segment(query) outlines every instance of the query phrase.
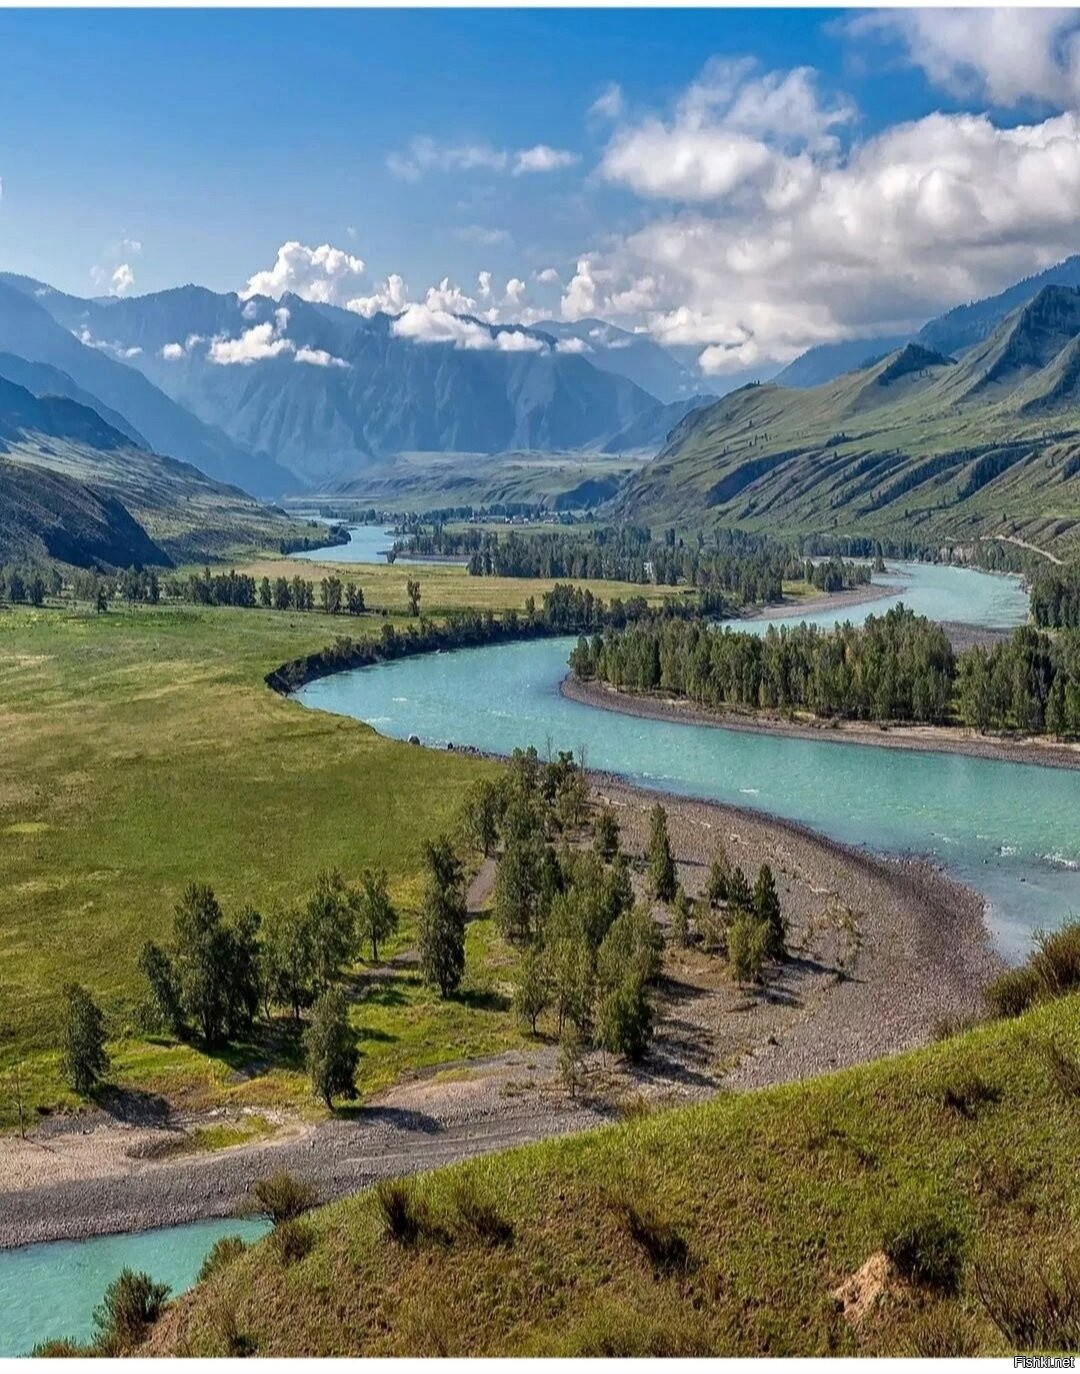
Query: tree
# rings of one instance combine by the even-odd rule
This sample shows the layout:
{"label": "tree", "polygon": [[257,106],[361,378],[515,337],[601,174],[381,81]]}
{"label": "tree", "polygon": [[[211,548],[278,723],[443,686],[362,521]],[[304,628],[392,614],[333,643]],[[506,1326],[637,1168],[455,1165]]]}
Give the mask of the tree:
{"label": "tree", "polygon": [[498,868],[495,885],[493,907],[496,924],[504,937],[527,941],[533,936],[539,923],[541,891],[542,848],[536,838],[509,840]]}
{"label": "tree", "polygon": [[691,920],[693,912],[693,906],[684,889],[679,885],[672,907],[672,935],[677,945],[684,948],[690,944],[691,932]]}
{"label": "tree", "polygon": [[422,974],[426,982],[437,987],[444,998],[450,996],[460,985],[465,963],[466,902],[460,864],[448,839],[444,837],[426,845],[424,858],[428,872],[418,920],[418,941]]}
{"label": "tree", "polygon": [[594,831],[594,847],[596,851],[605,862],[611,862],[619,851],[620,835],[619,826],[614,809],[609,805],[604,805],[597,818]]}
{"label": "tree", "polygon": [[730,925],[727,934],[728,953],[733,975],[740,984],[756,983],[761,981],[769,943],[768,927],[749,912],[741,912]]}
{"label": "tree", "polygon": [[621,1054],[631,1061],[638,1061],[648,1048],[652,1025],[652,1015],[644,978],[638,969],[628,968],[615,984],[601,995],[597,1015],[597,1038],[603,1048],[614,1054]]}
{"label": "tree", "polygon": [[347,886],[340,872],[335,869],[319,873],[306,906],[306,917],[309,925],[312,963],[315,986],[323,990],[339,977],[342,969],[355,958],[357,942],[356,917],[359,895],[356,890]]}
{"label": "tree", "polygon": [[756,882],[753,897],[754,914],[765,925],[768,932],[768,957],[775,960],[786,958],[786,923],[783,916],[779,898],[770,866],[766,863],[761,865]]}
{"label": "tree", "polygon": [[357,1097],[355,1078],[359,1057],[354,1032],[349,1024],[346,1000],[340,989],[332,988],[321,995],[314,1007],[310,1024],[303,1037],[308,1069],[314,1092],[324,1100],[328,1109],[332,1109],[334,1096],[344,1096],[351,1100]]}
{"label": "tree", "polygon": [[521,1022],[528,1025],[533,1035],[537,1035],[537,1020],[547,1006],[550,998],[550,987],[546,964],[541,954],[536,949],[527,949],[523,955],[520,963],[513,1001],[514,1008]]}
{"label": "tree", "polygon": [[380,942],[384,941],[398,929],[399,916],[389,897],[386,874],[384,870],[373,871],[366,868],[362,876],[356,911],[358,937],[362,941],[370,941],[373,962],[378,961],[378,949]]}
{"label": "tree", "polygon": [[726,900],[729,908],[733,913],[740,912],[753,912],[753,896],[747,880],[740,866],[735,865],[732,869],[728,879]]}
{"label": "tree", "polygon": [[674,898],[676,889],[676,870],[669,839],[666,812],[662,804],[658,803],[652,808],[650,837],[647,854],[651,887],[655,896],[660,901],[669,902]]}
{"label": "tree", "polygon": [[503,798],[501,784],[493,779],[485,778],[479,780],[471,787],[464,804],[463,823],[467,839],[487,857],[494,851],[499,835],[499,825],[503,809]]}
{"label": "tree", "polygon": [[410,615],[415,616],[419,615],[419,608],[421,596],[421,588],[418,580],[409,578],[407,581],[406,588]]}
{"label": "tree", "polygon": [[331,615],[336,615],[341,611],[343,596],[343,585],[341,579],[335,576],[321,579],[320,588],[322,606],[325,613]]}
{"label": "tree", "polygon": [[64,1076],[75,1092],[85,1097],[92,1093],[109,1067],[110,1061],[106,1049],[106,1037],[104,1016],[86,988],[75,982],[64,987],[65,1004],[61,1045],[61,1065]]}
{"label": "tree", "polygon": [[575,1099],[583,1078],[584,1058],[582,1039],[577,1027],[571,1022],[564,1026],[560,1034],[558,1062],[560,1076],[570,1095],[571,1099]]}
{"label": "tree", "polygon": [[178,1029],[193,1021],[207,1046],[211,1047],[248,1029],[258,1009],[260,997],[259,915],[248,907],[233,926],[226,922],[213,890],[205,884],[190,884],[175,909],[172,947],[167,953],[152,944],[144,947],[139,963],[151,984],[151,992],[163,1017]]}
{"label": "tree", "polygon": [[269,609],[272,604],[272,599],[273,595],[270,581],[268,577],[264,576],[261,581],[260,585],[259,594],[260,606],[265,609]]}
{"label": "tree", "polygon": [[268,1003],[277,1002],[290,1007],[295,1021],[299,1019],[301,1010],[310,1004],[314,994],[314,963],[310,928],[303,910],[295,906],[272,908],[262,924],[261,971],[264,997]]}
{"label": "tree", "polygon": [[346,610],[349,615],[357,616],[363,613],[365,609],[365,602],[362,589],[350,581],[346,584],[345,595]]}
{"label": "tree", "polygon": [[713,855],[705,887],[705,895],[709,905],[714,907],[728,899],[728,891],[732,873],[732,867],[724,846],[720,844]]}
{"label": "tree", "polygon": [[150,986],[150,1003],[158,1021],[176,1035],[181,1036],[186,1028],[182,1001],[175,969],[167,952],[154,942],[148,942],[143,946],[138,959],[138,967]]}

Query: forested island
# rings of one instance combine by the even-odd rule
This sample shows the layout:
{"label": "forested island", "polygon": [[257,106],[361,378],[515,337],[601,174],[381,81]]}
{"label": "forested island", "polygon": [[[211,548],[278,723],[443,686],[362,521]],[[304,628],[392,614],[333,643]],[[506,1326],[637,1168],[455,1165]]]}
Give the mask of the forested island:
{"label": "forested island", "polygon": [[1071,737],[1080,735],[1080,634],[1067,630],[1052,636],[1029,626],[1016,630],[1009,640],[955,654],[942,626],[899,605],[857,627],[847,624],[828,632],[811,625],[771,628],[762,636],[729,628],[715,629],[700,621],[652,621],[580,639],[569,659],[572,674],[581,681],[597,680],[619,690],[680,696],[702,707],[808,713],[826,719],[937,725],[960,724],[976,729]]}

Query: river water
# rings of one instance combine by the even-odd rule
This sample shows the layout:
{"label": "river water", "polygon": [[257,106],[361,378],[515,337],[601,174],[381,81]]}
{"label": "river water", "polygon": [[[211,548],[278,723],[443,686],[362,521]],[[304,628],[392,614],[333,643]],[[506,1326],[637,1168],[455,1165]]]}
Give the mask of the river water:
{"label": "river water", "polygon": [[[881,852],[926,855],[986,896],[988,926],[1005,957],[1022,958],[1037,927],[1057,925],[1080,904],[1080,772],[946,754],[747,733],[709,726],[628,716],[566,700],[559,692],[573,638],[558,638],[421,656],[338,674],[310,683],[297,694],[306,706],[362,719],[387,736],[401,739],[415,733],[427,744],[456,743],[502,754],[532,744],[539,750],[585,748],[589,767],[618,773],[645,787],[721,801],[800,821],[834,838]],[[1019,580],[961,569],[900,564],[882,581],[893,593],[888,598],[845,609],[841,618],[857,622],[899,600],[936,619],[1000,628],[1022,624],[1028,608]],[[837,611],[796,618],[835,624]],[[769,621],[747,623],[760,631]]]}
{"label": "river water", "polygon": [[27,1246],[0,1253],[0,1357],[26,1355],[40,1341],[68,1337],[84,1343],[93,1336],[93,1310],[99,1304],[109,1283],[126,1267],[149,1273],[155,1280],[168,1284],[174,1297],[193,1286],[203,1260],[218,1238],[235,1235],[252,1242],[269,1229],[265,1221],[246,1220],[214,1220],[144,1232]]}

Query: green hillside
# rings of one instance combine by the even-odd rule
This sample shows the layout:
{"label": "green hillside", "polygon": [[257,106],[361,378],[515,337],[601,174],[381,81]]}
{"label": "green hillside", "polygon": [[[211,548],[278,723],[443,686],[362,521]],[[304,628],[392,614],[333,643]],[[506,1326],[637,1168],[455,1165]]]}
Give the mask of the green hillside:
{"label": "green hillside", "polygon": [[[668,1355],[1003,1354],[1011,1348],[1072,1349],[1080,1320],[1075,1221],[1080,1205],[1080,1178],[1074,1158],[1077,1100],[1067,1072],[1080,1073],[1080,1001],[1074,996],[916,1052],[832,1076],[645,1117],[615,1127],[457,1165],[404,1185],[404,1203],[418,1234],[392,1238],[378,1192],[337,1202],[232,1262],[166,1316],[150,1340],[152,1353],[296,1355]],[[897,1260],[876,1302],[855,1326],[842,1315],[835,1290],[884,1247]]]}
{"label": "green hillside", "polygon": [[674,432],[666,448],[626,487],[617,504],[620,517],[658,525],[731,525],[775,533],[911,537],[927,543],[964,543],[1005,533],[1061,553],[1080,545],[1080,290],[1052,285],[1007,317],[992,334],[954,358],[913,342],[866,367],[811,390],[795,391],[772,385],[749,386],[692,415]]}

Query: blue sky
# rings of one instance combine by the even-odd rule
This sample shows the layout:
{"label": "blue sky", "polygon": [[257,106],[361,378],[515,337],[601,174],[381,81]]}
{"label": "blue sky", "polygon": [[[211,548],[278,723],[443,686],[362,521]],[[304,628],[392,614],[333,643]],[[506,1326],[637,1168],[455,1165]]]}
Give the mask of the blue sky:
{"label": "blue sky", "polygon": [[[399,273],[415,302],[444,277],[491,316],[596,313],[701,350],[713,371],[931,313],[930,304],[997,287],[1071,249],[1072,222],[1058,204],[1079,188],[1080,144],[1070,120],[1080,93],[1069,12],[1003,23],[985,14],[959,25],[926,12],[894,23],[837,11],[162,11],[0,11],[4,80],[0,85],[0,263],[81,295],[107,291],[121,263],[130,270],[117,289],[142,293],[189,281],[231,291],[272,266],[281,244],[333,245],[365,266],[328,292],[342,304]],[[989,173],[1009,184],[1042,181],[1049,161],[1057,178],[1027,223],[974,199]],[[874,206],[889,179],[890,157],[910,186],[880,219]],[[894,125],[936,119],[905,144],[886,146]],[[522,154],[547,149],[552,170],[521,170]],[[1040,130],[1017,147],[1008,134],[1016,126]],[[866,299],[876,269],[883,286],[876,306]],[[929,242],[941,261],[923,273]],[[487,294],[477,285],[480,271],[493,274]],[[617,88],[600,113],[589,108]],[[852,239],[834,256],[837,235]],[[536,281],[546,267],[558,281]]]}

